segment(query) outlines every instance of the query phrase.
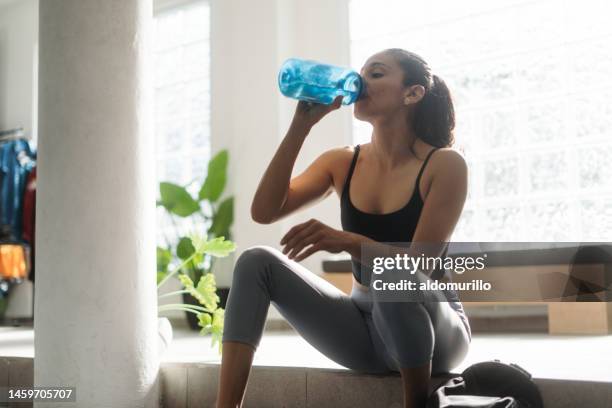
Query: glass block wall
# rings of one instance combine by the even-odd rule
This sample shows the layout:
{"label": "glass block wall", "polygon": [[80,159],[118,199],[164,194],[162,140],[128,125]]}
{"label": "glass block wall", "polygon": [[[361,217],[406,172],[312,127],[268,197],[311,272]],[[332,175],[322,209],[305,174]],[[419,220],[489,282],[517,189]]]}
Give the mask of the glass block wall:
{"label": "glass block wall", "polygon": [[[454,97],[457,120],[455,147],[463,153],[469,165],[469,192],[465,207],[452,239],[458,241],[612,241],[612,91],[612,26],[608,21],[612,11],[612,4],[602,0],[521,1],[513,0],[487,1],[483,0],[410,2],[391,0],[372,1],[350,0],[351,63],[358,71],[371,54],[389,47],[405,48],[423,56],[434,72],[446,81]],[[354,143],[370,141],[371,125],[354,120]]]}
{"label": "glass block wall", "polygon": [[[210,138],[210,10],[209,3],[205,1],[198,1],[157,12],[154,19],[154,68],[155,130],[157,146],[157,182],[166,181],[186,186],[194,198],[206,175],[208,161],[211,155]],[[178,218],[170,219],[162,208],[158,208],[158,244],[165,246],[166,242],[176,242],[176,232],[183,234],[198,226]]]}

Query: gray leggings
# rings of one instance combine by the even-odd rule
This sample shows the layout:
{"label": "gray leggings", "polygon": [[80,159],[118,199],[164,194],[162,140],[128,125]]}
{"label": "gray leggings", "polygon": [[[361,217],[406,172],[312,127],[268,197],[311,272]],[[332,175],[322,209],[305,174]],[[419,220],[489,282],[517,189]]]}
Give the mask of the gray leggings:
{"label": "gray leggings", "polygon": [[244,251],[238,259],[235,266],[232,285],[226,307],[222,341],[235,341],[249,344],[257,348],[261,339],[270,302],[274,304],[278,311],[304,339],[330,359],[347,368],[364,373],[381,374],[405,368],[418,367],[432,360],[432,374],[449,372],[462,362],[467,353],[471,339],[464,324],[456,311],[446,302],[374,302],[369,292],[354,288],[349,296],[276,249],[268,246],[253,246]]}

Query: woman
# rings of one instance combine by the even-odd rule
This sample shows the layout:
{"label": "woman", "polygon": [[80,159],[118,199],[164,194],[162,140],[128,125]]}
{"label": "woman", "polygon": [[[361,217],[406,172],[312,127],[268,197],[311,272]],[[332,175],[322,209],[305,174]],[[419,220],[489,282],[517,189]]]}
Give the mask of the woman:
{"label": "woman", "polygon": [[[336,148],[323,153],[300,176],[290,179],[296,157],[311,128],[328,113],[340,107],[340,97],[331,105],[298,103],[292,123],[260,182],[251,207],[252,218],[263,225],[275,222],[326,197],[334,191],[341,197],[342,232],[313,219],[292,228],[281,240],[282,252],[268,246],[255,246],[245,250],[236,262],[232,287],[226,308],[222,360],[217,407],[237,407],[242,403],[254,352],[259,345],[270,301],[306,340],[331,359],[348,368],[367,373],[400,372],[403,381],[405,407],[424,407],[432,374],[449,371],[460,363],[466,355],[471,338],[469,323],[456,294],[446,302],[377,302],[368,288],[369,276],[362,276],[356,260],[360,259],[362,242],[448,242],[460,215],[467,193],[467,168],[463,156],[448,147],[453,144],[454,109],[448,88],[416,54],[400,49],[388,49],[370,57],[361,71],[366,91],[353,107],[355,117],[373,124],[372,142],[360,146]],[[350,297],[296,262],[320,250],[336,253],[347,251],[353,258],[353,287]]]}

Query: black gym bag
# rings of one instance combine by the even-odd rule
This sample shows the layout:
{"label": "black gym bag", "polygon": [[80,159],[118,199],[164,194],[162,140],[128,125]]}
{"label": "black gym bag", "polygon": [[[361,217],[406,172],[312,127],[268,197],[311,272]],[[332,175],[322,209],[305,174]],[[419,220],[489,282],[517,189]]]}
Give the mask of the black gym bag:
{"label": "black gym bag", "polygon": [[460,375],[449,380],[437,388],[428,399],[426,407],[431,408],[543,408],[542,398],[538,388],[531,378],[531,374],[516,364],[505,364],[496,359],[491,361],[487,361],[474,364],[465,369]]}

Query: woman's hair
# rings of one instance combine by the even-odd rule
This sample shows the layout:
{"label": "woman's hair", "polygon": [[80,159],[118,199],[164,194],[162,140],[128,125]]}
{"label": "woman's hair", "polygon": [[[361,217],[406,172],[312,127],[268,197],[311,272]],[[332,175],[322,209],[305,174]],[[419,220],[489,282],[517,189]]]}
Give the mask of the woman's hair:
{"label": "woman's hair", "polygon": [[429,144],[438,147],[449,147],[453,145],[454,141],[455,114],[451,94],[445,82],[438,75],[433,75],[429,66],[418,54],[398,48],[391,48],[384,51],[394,56],[404,72],[404,85],[407,86],[419,84],[425,87],[425,93],[422,99],[416,104],[414,115],[414,129],[418,137]]}

